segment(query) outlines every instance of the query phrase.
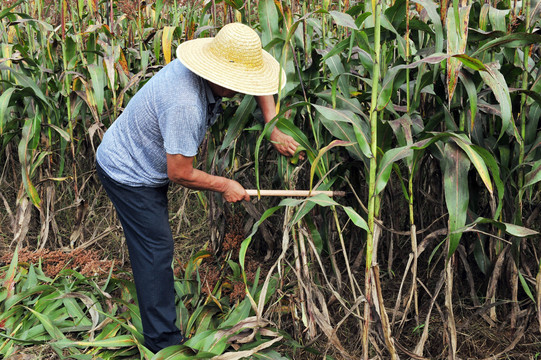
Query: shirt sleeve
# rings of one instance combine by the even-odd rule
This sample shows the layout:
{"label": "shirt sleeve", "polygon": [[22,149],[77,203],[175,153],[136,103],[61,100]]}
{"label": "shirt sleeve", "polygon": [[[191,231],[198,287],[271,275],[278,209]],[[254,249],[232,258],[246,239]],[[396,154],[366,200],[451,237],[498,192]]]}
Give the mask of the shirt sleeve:
{"label": "shirt sleeve", "polygon": [[165,152],[169,154],[179,154],[190,157],[194,156],[198,153],[198,149],[205,135],[206,131],[205,115],[202,109],[196,106],[176,105],[165,109],[159,114],[158,118],[160,129],[163,139]]}

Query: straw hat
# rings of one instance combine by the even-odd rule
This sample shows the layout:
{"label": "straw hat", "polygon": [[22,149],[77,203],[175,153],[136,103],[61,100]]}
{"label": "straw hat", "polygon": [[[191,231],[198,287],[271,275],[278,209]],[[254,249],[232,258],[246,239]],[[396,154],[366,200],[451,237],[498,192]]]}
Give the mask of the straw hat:
{"label": "straw hat", "polygon": [[224,26],[214,38],[203,38],[187,41],[179,45],[176,53],[179,60],[190,70],[200,76],[222,87],[242,93],[252,95],[272,95],[278,92],[279,86],[283,88],[286,82],[285,72],[281,70],[278,62],[266,51],[262,49],[261,41],[257,33],[249,27],[240,23],[231,23]]}

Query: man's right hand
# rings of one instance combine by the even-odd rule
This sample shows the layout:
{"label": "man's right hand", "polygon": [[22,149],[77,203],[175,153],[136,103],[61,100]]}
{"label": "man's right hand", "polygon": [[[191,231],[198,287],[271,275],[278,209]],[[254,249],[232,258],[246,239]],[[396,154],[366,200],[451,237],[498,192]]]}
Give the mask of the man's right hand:
{"label": "man's right hand", "polygon": [[236,181],[228,179],[224,177],[211,175],[197,169],[193,168],[193,157],[187,157],[180,154],[167,154],[167,168],[169,180],[195,190],[209,190],[219,192],[227,202],[236,202],[244,200],[249,201],[250,197],[242,186]]}
{"label": "man's right hand", "polygon": [[233,180],[228,180],[227,186],[225,190],[222,194],[223,198],[228,202],[232,203],[242,201],[242,200],[249,201],[251,197],[247,193],[245,189],[238,182]]}

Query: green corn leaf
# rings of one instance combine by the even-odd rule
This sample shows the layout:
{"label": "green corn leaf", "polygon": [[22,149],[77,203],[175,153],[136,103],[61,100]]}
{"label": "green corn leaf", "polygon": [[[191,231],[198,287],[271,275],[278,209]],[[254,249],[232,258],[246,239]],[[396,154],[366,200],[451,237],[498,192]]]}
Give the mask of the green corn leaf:
{"label": "green corn leaf", "polygon": [[57,291],[51,293],[44,296],[40,296],[33,307],[34,310],[42,314],[45,314],[51,317],[51,320],[55,320],[54,315],[59,308],[63,306],[62,300],[57,299]]}
{"label": "green corn leaf", "polygon": [[13,333],[13,335],[23,339],[44,340],[51,340],[51,335],[47,331],[42,323],[37,319],[32,317],[27,310],[25,314],[27,318],[32,319],[29,321],[21,323],[21,327],[17,328]]}
{"label": "green corn leaf", "polygon": [[23,344],[34,345],[41,345],[46,343],[50,340],[38,340],[26,339],[10,336],[1,332],[0,333],[0,337],[1,337],[8,340],[12,340],[17,343]]}
{"label": "green corn leaf", "polygon": [[[93,93],[94,99],[96,102],[96,106],[99,114],[103,113],[104,104],[105,100],[104,96],[105,96],[104,90],[106,85],[105,81],[105,72],[103,66],[95,64],[89,64],[88,69],[92,82],[91,90]],[[88,92],[90,89],[87,89]]]}
{"label": "green corn leaf", "polygon": [[314,245],[317,250],[317,251],[320,256],[323,249],[323,239],[321,234],[315,224],[312,216],[305,216],[304,219],[310,231],[311,237],[313,241]]}
{"label": "green corn leaf", "polygon": [[[33,152],[36,150],[40,142],[41,128],[41,117],[38,110],[32,120],[32,124],[30,130],[28,134],[28,138],[27,151],[30,150]],[[32,160],[32,165],[34,164],[35,160]]]}
{"label": "green corn leaf", "polygon": [[368,224],[353,208],[346,206],[343,207],[348,216],[352,221],[355,225],[367,231],[369,231]]}
{"label": "green corn leaf", "polygon": [[248,299],[244,299],[241,303],[236,306],[228,315],[225,320],[218,325],[217,329],[227,329],[232,327],[241,321],[249,316],[251,309],[251,304]]}
{"label": "green corn leaf", "polygon": [[470,105],[470,116],[471,120],[470,129],[474,130],[474,123],[477,113],[477,98],[478,94],[475,85],[467,73],[463,71],[459,71],[459,78],[464,86],[467,92],[468,98]]}
{"label": "green corn leaf", "polygon": [[11,97],[12,94],[17,90],[16,87],[11,87],[4,91],[0,96],[0,136],[2,136],[6,127],[8,120],[8,114],[9,114],[8,110]]}
{"label": "green corn leaf", "polygon": [[216,320],[214,316],[218,313],[220,309],[218,307],[214,306],[205,306],[204,310],[199,314],[197,321],[198,324],[196,333],[198,333],[210,329],[213,321]]}
{"label": "green corn leaf", "polygon": [[534,297],[530,288],[520,270],[518,273],[519,279],[523,289],[528,296],[532,301],[534,303],[536,302],[535,297]]}
{"label": "green corn leaf", "polygon": [[464,226],[456,231],[463,231],[475,228],[477,224],[489,224],[494,226],[499,229],[504,231],[508,234],[515,237],[522,238],[539,235],[539,232],[525,227],[488,218],[479,217],[472,222],[472,223]]}
{"label": "green corn leaf", "polygon": [[40,208],[41,200],[37,191],[31,179],[31,163],[32,155],[28,148],[32,141],[32,139],[36,134],[34,127],[34,121],[31,119],[26,119],[23,127],[22,136],[18,146],[19,160],[21,164],[21,175],[23,179],[23,185],[25,190],[33,204],[39,209]]}
{"label": "green corn leaf", "polygon": [[494,213],[494,219],[499,218],[501,211],[503,207],[503,199],[505,190],[504,189],[504,185],[500,175],[500,167],[493,155],[486,149],[472,144],[472,148],[482,157],[484,162],[490,171],[497,191],[498,203],[496,211]]}
{"label": "green corn leaf", "polygon": [[329,51],[323,56],[321,60],[324,61],[333,56],[343,53],[350,45],[350,39],[344,39],[338,43]]}
{"label": "green corn leaf", "polygon": [[288,30],[288,31],[287,35],[285,39],[285,43],[288,43],[292,39],[298,28],[300,24],[302,24],[308,17],[312,15],[312,13],[308,13],[303,16],[295,21]]}
{"label": "green corn leaf", "polygon": [[92,341],[75,341],[67,339],[61,339],[55,342],[51,343],[51,346],[56,347],[62,349],[72,347],[86,348],[87,347],[102,347],[106,348],[111,347],[130,347],[135,345],[134,338],[130,335],[121,335],[107,339]]}
{"label": "green corn leaf", "polygon": [[256,233],[259,226],[266,219],[279,209],[281,208],[281,206],[277,206],[266,210],[258,221],[252,226],[252,231],[248,237],[242,242],[241,247],[239,251],[239,262],[243,270],[243,276],[245,275],[244,273],[245,269],[244,266],[246,253],[249,245],[250,245],[253,235]]}
{"label": "green corn leaf", "polygon": [[[357,114],[363,116],[366,120],[366,116],[363,111],[361,104],[359,100],[355,98],[347,98],[340,94],[336,94],[335,99],[337,109],[342,109],[351,111]],[[332,103],[332,93],[329,90],[318,93],[316,95],[324,100],[328,103]]]}
{"label": "green corn leaf", "polygon": [[[317,205],[326,207],[327,206],[342,206],[323,193],[303,199],[284,199],[280,202],[279,206],[286,206],[298,208],[297,212],[296,212],[291,221],[291,224],[297,224],[301,220]],[[320,186],[315,190],[328,190],[332,186],[332,182],[324,184]]]}
{"label": "green corn leaf", "polygon": [[307,199],[299,199],[287,198],[285,199],[284,199],[279,203],[279,207],[287,206],[291,207],[295,207],[300,205],[307,201]]}
{"label": "green corn leaf", "polygon": [[475,243],[474,249],[473,250],[473,254],[477,265],[483,274],[488,274],[490,270],[491,266],[491,262],[484,245],[483,237],[479,236]]}
{"label": "green corn leaf", "polygon": [[[74,70],[79,59],[77,55],[77,43],[78,39],[75,35],[67,34],[66,37],[62,43],[63,55],[64,61],[65,59],[66,64],[65,71]],[[70,77],[67,78],[69,84],[71,81]],[[65,90],[69,93],[69,89]]]}
{"label": "green corn leaf", "polygon": [[53,323],[48,316],[40,313],[28,307],[24,307],[33,314],[40,322],[44,327],[49,335],[50,335],[52,339],[57,340],[65,339],[65,337],[56,325],[53,324]]}
{"label": "green corn leaf", "polygon": [[350,85],[348,77],[343,75],[347,73],[339,55],[334,55],[325,60],[325,64],[327,65],[333,76],[333,78],[338,78],[339,89],[342,94],[346,97],[350,97]]}
{"label": "green corn leaf", "polygon": [[14,3],[9,6],[0,12],[0,20],[10,14],[12,9],[16,8],[19,5],[24,2],[24,0],[20,0],[20,1]]}
{"label": "green corn leaf", "polygon": [[68,142],[71,141],[70,135],[64,130],[57,126],[53,124],[43,124],[46,126],[50,127],[56,131],[64,140]]}
{"label": "green corn leaf", "polygon": [[446,54],[437,53],[429,56],[421,60],[416,61],[410,64],[406,64],[400,65],[393,67],[387,71],[383,80],[382,86],[377,102],[377,110],[380,111],[384,109],[390,101],[393,91],[393,87],[394,81],[397,76],[399,71],[406,69],[412,69],[417,67],[423,64],[438,64],[442,61],[447,59],[450,56]]}
{"label": "green corn leaf", "polygon": [[200,314],[204,309],[203,305],[195,309],[189,319],[188,323],[186,327],[186,331],[187,333],[191,333],[198,318]]}
{"label": "green corn leaf", "polygon": [[486,64],[487,71],[478,72],[483,80],[492,90],[500,106],[502,125],[499,138],[501,138],[505,132],[512,124],[512,109],[511,100],[508,87],[504,77],[500,72],[498,63]]}
{"label": "green corn leaf", "polygon": [[376,195],[382,192],[387,184],[392,170],[392,165],[396,162],[407,157],[411,157],[413,155],[413,151],[409,145],[402,147],[391,149],[386,152],[381,159],[379,168],[376,177],[376,188],[375,195]]}
{"label": "green corn leaf", "polygon": [[462,135],[458,135],[453,137],[453,139],[467,155],[469,159],[476,169],[477,169],[478,173],[490,194],[494,193],[493,192],[493,188],[489,173],[483,158],[479,155],[466,136]]}
{"label": "green corn leaf", "polygon": [[207,330],[207,331],[197,334],[188,340],[184,345],[189,347],[195,350],[202,351],[216,355],[222,354],[228,346],[227,341],[229,337],[225,337],[215,338],[219,330]]}
{"label": "green corn leaf", "polygon": [[468,181],[468,173],[470,166],[470,162],[463,150],[451,143],[446,143],[444,150],[444,194],[449,216],[449,242],[447,259],[451,256],[458,246],[462,234],[459,230],[465,225],[469,198]]}
{"label": "green corn leaf", "polygon": [[[187,308],[183,301],[179,301],[177,307],[179,314],[179,327],[183,334],[187,334],[187,331],[186,331],[189,320],[190,313]],[[177,290],[177,297],[178,295],[180,299],[184,295],[180,295]],[[175,282],[175,290],[179,284],[178,282]]]}
{"label": "green corn leaf", "polygon": [[510,11],[510,9],[498,9],[494,7],[490,6],[488,13],[490,22],[492,26],[492,29],[506,33],[507,31],[507,23],[506,19]]}
{"label": "green corn leaf", "polygon": [[341,110],[333,109],[323,106],[313,104],[314,108],[322,115],[322,123],[331,133],[335,137],[348,143],[354,143],[355,145],[347,148],[348,152],[357,159],[361,159],[364,157],[369,158],[372,156],[370,146],[368,129],[363,127],[359,118],[359,117],[349,110]]}
{"label": "green corn leaf", "polygon": [[341,12],[332,10],[328,12],[333,18],[337,25],[342,26],[356,30],[358,29],[357,25],[356,25],[355,21],[351,15]]}
{"label": "green corn leaf", "polygon": [[457,54],[450,56],[453,58],[458,59],[461,63],[469,68],[474,70],[477,71],[486,71],[486,68],[484,64],[479,60],[465,54]]}
{"label": "green corn leaf", "polygon": [[185,360],[194,359],[211,358],[215,355],[208,353],[200,352],[196,354],[189,348],[183,345],[178,345],[174,346],[171,346],[161,350],[152,357],[151,360]]}
{"label": "green corn leaf", "polygon": [[35,97],[43,102],[47,106],[45,107],[50,107],[50,104],[47,98],[39,87],[37,83],[29,77],[20,72],[14,70],[14,69],[1,64],[0,65],[0,70],[6,70],[10,71],[12,75],[16,78],[20,86],[30,89],[34,93]]}
{"label": "green corn leaf", "polygon": [[83,302],[83,303],[87,308],[92,320],[92,328],[94,329],[98,326],[99,320],[99,313],[96,305],[97,301],[91,298],[87,295],[83,293],[79,292],[69,292],[58,297],[65,300],[72,299],[78,299]]}
{"label": "green corn leaf", "polygon": [[525,181],[524,188],[526,188],[535,184],[541,181],[541,159],[533,163],[532,170],[528,172],[525,176]]}
{"label": "green corn leaf", "polygon": [[[75,360],[95,360],[96,357],[94,355],[88,354],[82,354],[78,353],[80,354],[70,354],[70,360],[72,359]],[[110,360],[115,359],[114,357],[108,358],[104,357],[103,360]],[[71,350],[73,350],[72,348]]]}
{"label": "green corn leaf", "polygon": [[239,264],[231,260],[228,260],[227,263],[231,269],[233,273],[233,277],[235,278],[239,278],[241,275],[241,270]]}
{"label": "green corn leaf", "polygon": [[434,53],[441,53],[443,50],[444,39],[443,28],[441,21],[440,15],[438,9],[438,3],[433,1],[425,0],[412,0],[413,2],[418,4],[422,6],[427,12],[428,16],[432,22],[434,27],[435,37],[435,46]]}
{"label": "green corn leaf", "polygon": [[509,234],[516,237],[521,237],[535,236],[540,234],[536,231],[528,228],[513,224],[507,223],[503,223],[505,227],[505,231]]}
{"label": "green corn leaf", "polygon": [[38,279],[35,268],[33,264],[30,264],[26,278],[26,280],[23,285],[21,289],[23,291],[25,291],[36,286],[38,286]]}
{"label": "green corn leaf", "polygon": [[306,199],[306,201],[316,203],[317,205],[324,206],[338,206],[339,204],[328,196],[324,194],[317,194],[319,195],[312,196]]}
{"label": "green corn leaf", "polygon": [[262,45],[264,48],[271,42],[273,38],[280,35],[279,22],[279,17],[277,9],[275,4],[273,0],[262,0],[264,1],[259,1],[259,5],[258,9],[262,31],[261,36]]}
{"label": "green corn leaf", "polygon": [[520,48],[534,44],[538,44],[541,43],[541,35],[533,33],[519,33],[515,32],[492,40],[478,48],[472,55],[472,57],[482,53],[495,47]]}
{"label": "green corn leaf", "polygon": [[318,166],[319,161],[322,157],[324,155],[331,149],[338,146],[343,146],[347,147],[353,145],[353,143],[351,142],[347,142],[339,140],[334,140],[328,145],[322,148],[318,153],[318,154],[314,160],[312,161],[310,173],[310,183],[309,188],[312,189],[313,187],[313,183],[314,175]]}
{"label": "green corn leaf", "polygon": [[46,158],[47,156],[51,155],[51,152],[41,152],[35,159],[32,164],[29,170],[30,179],[31,178],[32,178],[36,175],[36,171]]}
{"label": "green corn leaf", "polygon": [[155,2],[154,21],[154,27],[157,28],[161,17],[162,17],[162,11],[164,4],[164,0],[158,0]]}
{"label": "green corn leaf", "polygon": [[90,330],[92,324],[90,320],[86,317],[83,311],[75,299],[71,298],[63,299],[63,305],[69,316],[74,319],[76,323],[81,325],[88,326]]}
{"label": "green corn leaf", "polygon": [[382,14],[381,18],[380,19],[381,23],[381,27],[392,32],[395,36],[395,38],[397,50],[399,54],[402,58],[406,58],[406,43],[403,35],[398,32],[390,22],[385,14]]}
{"label": "green corn leaf", "polygon": [[256,107],[256,103],[255,99],[251,96],[245,96],[236,111],[234,115],[229,123],[228,129],[221,146],[220,151],[223,151],[231,147],[233,142],[236,140],[243,130],[254,111]]}
{"label": "green corn leaf", "polygon": [[[300,200],[300,202],[296,205],[294,206],[298,206],[296,212],[291,221],[291,224],[296,224],[301,220],[316,206],[316,202],[311,202]],[[281,205],[283,205],[282,202]],[[288,205],[291,206],[293,205]]]}
{"label": "green corn leaf", "polygon": [[138,306],[136,304],[130,303],[124,303],[124,304],[128,309],[129,315],[130,313],[131,322],[135,328],[132,332],[132,334],[135,334],[135,332],[142,334],[142,325],[141,318]]}
{"label": "green corn leaf", "polygon": [[402,147],[391,149],[386,152],[381,158],[376,176],[376,188],[375,195],[376,195],[382,192],[386,186],[391,174],[393,164],[400,160],[412,156],[412,150],[422,150],[437,141],[451,136],[449,133],[436,133],[430,138],[416,142],[416,143]]}

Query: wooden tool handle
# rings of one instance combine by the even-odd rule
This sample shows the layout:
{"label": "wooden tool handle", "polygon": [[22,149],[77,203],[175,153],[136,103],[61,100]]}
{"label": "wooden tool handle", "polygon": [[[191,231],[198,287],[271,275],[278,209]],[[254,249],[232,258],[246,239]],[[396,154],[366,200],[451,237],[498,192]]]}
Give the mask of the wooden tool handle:
{"label": "wooden tool handle", "polygon": [[[260,190],[259,192],[260,196],[298,197],[303,197],[314,196],[320,194],[324,194],[331,197],[336,196],[345,196],[345,191],[328,191],[314,190],[310,192],[309,190]],[[257,189],[249,189],[245,191],[247,191],[248,195],[253,196],[259,195]]]}

